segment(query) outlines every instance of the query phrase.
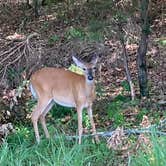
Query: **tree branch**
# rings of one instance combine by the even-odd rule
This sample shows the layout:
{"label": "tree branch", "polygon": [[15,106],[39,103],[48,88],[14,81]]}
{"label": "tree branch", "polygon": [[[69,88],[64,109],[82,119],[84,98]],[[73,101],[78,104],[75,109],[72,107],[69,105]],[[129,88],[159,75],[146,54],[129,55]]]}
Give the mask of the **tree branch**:
{"label": "tree branch", "polygon": [[2,76],[0,81],[2,81],[5,76],[7,71],[10,66],[17,63],[22,59],[25,59],[23,58],[24,56],[27,60],[27,55],[25,54],[29,54],[30,57],[35,51],[34,47],[30,46],[33,44],[30,43],[30,39],[34,37],[39,36],[37,33],[33,33],[31,34],[24,40],[20,42],[15,44],[14,42],[15,45],[6,51],[2,52],[0,52],[0,75]]}

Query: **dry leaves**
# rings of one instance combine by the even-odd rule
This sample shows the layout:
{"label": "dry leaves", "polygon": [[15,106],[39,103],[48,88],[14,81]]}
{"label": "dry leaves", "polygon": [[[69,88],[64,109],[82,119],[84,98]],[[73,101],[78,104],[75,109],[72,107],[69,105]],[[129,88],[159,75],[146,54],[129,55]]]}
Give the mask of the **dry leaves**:
{"label": "dry leaves", "polygon": [[[147,133],[140,134],[134,146],[133,145],[130,141],[128,137],[128,136],[125,135],[125,131],[124,131],[123,127],[118,127],[114,132],[111,137],[107,140],[107,147],[110,149],[117,150],[115,151],[121,152],[122,156],[123,157],[127,155],[132,154],[138,150],[139,149],[144,150],[148,150],[151,146],[151,142],[149,137]],[[140,125],[142,129],[148,128],[151,124],[148,117],[147,116],[143,116],[143,119]]]}
{"label": "dry leaves", "polygon": [[[136,148],[134,149],[138,150],[140,147],[141,149],[147,147],[145,148],[150,147],[151,147],[151,142],[149,137],[148,134],[143,133],[139,135],[136,145]],[[148,117],[144,115],[143,118],[143,119],[140,125],[142,128],[148,128],[151,124]]]}
{"label": "dry leaves", "polygon": [[118,127],[114,132],[112,136],[107,140],[107,145],[109,149],[111,148],[115,150],[117,150],[124,151],[128,149],[130,145],[129,146],[128,138],[125,134],[123,128],[122,126],[122,128]]}
{"label": "dry leaves", "polygon": [[6,139],[7,135],[9,135],[9,133],[14,132],[14,129],[12,124],[10,123],[6,123],[8,124],[4,124],[0,125],[0,141],[1,143],[4,139],[5,137]]}

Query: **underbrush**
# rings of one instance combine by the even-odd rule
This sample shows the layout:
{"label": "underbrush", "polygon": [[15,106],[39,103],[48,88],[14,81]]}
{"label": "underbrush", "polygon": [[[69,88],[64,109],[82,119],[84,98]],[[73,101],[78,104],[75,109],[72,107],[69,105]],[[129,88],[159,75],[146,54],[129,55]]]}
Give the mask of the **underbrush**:
{"label": "underbrush", "polygon": [[17,129],[16,133],[8,137],[5,141],[1,146],[0,151],[0,164],[5,166],[10,165],[44,165],[54,165],[59,166],[63,165],[67,166],[96,165],[104,165],[102,164],[110,165],[113,163],[114,155],[113,151],[111,151],[107,148],[105,143],[103,141],[99,144],[93,144],[91,140],[83,140],[83,143],[79,146],[76,140],[68,140],[64,137],[59,135],[57,131],[56,136],[58,137],[52,137],[51,139],[47,140],[43,138],[38,146],[34,141],[33,133],[31,128],[21,129]]}
{"label": "underbrush", "polygon": [[[47,119],[48,128],[52,139],[46,139],[41,128],[39,128],[41,136],[41,140],[40,144],[35,143],[34,130],[28,121],[20,124],[16,123],[16,131],[12,134],[10,134],[0,146],[0,165],[7,166],[23,165],[27,166],[31,165],[50,166],[54,165],[59,166],[104,166],[102,165],[111,166],[127,165],[130,166],[166,166],[166,141],[165,136],[158,136],[153,133],[150,137],[150,143],[137,147],[137,143],[139,139],[137,136],[133,135],[127,138],[126,144],[129,143],[127,150],[117,149],[112,149],[113,146],[109,146],[107,138],[101,138],[100,144],[94,144],[90,137],[84,137],[81,145],[79,145],[77,140],[66,137],[63,133],[71,135],[77,135],[74,133],[77,129],[77,114],[74,110],[55,105],[48,115]],[[132,101],[122,93],[114,98],[111,102],[105,104],[104,113],[101,117],[99,112],[94,109],[94,117],[97,124],[97,130],[99,131],[114,130],[119,126],[128,129],[136,128],[141,129],[140,127],[145,128],[148,126],[140,126],[143,116],[147,116],[149,121],[157,124],[162,117],[164,117],[164,112],[156,112],[154,117],[154,112],[143,107],[139,107],[140,101],[138,100]],[[86,111],[83,111],[83,125],[86,130],[90,129],[90,123]],[[28,113],[30,113],[35,103],[28,99],[27,106]],[[114,140],[117,142],[122,139],[120,135]],[[101,109],[99,105],[98,107],[99,110]]]}
{"label": "underbrush", "polygon": [[[32,165],[49,166],[55,165],[60,166],[64,165],[65,166],[100,166],[104,165],[109,166],[116,165],[143,166],[141,165],[150,166],[165,166],[166,162],[166,142],[165,137],[159,137],[154,134],[150,136],[150,144],[146,145],[141,145],[141,147],[135,151],[131,151],[131,149],[125,152],[121,153],[117,150],[109,149],[107,145],[106,140],[101,138],[100,144],[93,144],[91,138],[84,138],[81,145],[77,144],[77,140],[72,139],[68,139],[61,133],[56,131],[56,136],[54,136],[50,139],[41,138],[40,144],[36,144],[32,127],[21,127],[17,128],[15,133],[8,136],[0,147],[0,165],[7,166],[24,165],[28,166]],[[51,126],[49,126],[51,131],[56,130]]]}

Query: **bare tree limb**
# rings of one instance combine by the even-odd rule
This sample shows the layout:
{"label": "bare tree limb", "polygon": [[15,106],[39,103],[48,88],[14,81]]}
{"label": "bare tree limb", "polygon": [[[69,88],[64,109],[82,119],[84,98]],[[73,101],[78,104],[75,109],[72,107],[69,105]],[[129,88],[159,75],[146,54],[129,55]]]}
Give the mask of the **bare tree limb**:
{"label": "bare tree limb", "polygon": [[[155,134],[160,136],[163,135],[161,136],[166,136],[166,132],[160,131],[158,130],[160,130],[165,127],[166,127],[166,119],[165,119],[158,124],[159,125],[155,124],[150,126],[146,128],[136,129],[130,129],[124,130],[124,134],[127,135],[135,134],[136,135],[145,134],[143,133],[151,134]],[[100,136],[101,137],[110,137],[114,134],[115,130],[113,131],[98,132],[95,134],[83,134],[82,136],[86,138],[88,137],[92,137],[96,135]],[[64,136],[68,139],[78,139],[78,136],[74,135],[76,136],[70,136],[66,135]],[[156,128],[155,132],[154,130],[153,132],[153,128]],[[57,138],[59,137],[54,136]]]}
{"label": "bare tree limb", "polygon": [[[128,130],[124,130],[125,135],[129,135],[133,134],[138,135],[145,133],[152,134],[154,133],[152,130],[146,130],[148,129],[144,130],[143,129],[141,130],[134,129],[130,129]],[[95,134],[84,134],[81,136],[85,138],[89,137],[92,137],[96,135],[100,136],[101,137],[111,137],[114,133],[116,131],[112,131],[108,132],[98,132]],[[156,131],[155,130],[155,135],[156,134],[160,136],[162,135],[165,136],[166,136],[166,132]],[[78,136],[74,135],[76,136],[70,136],[66,135],[65,137],[68,139],[78,139]]]}
{"label": "bare tree limb", "polygon": [[[3,80],[9,67],[14,64],[19,63],[21,59],[27,59],[27,54],[32,55],[34,54],[36,50],[32,45],[30,42],[30,39],[34,38],[32,37],[40,36],[36,33],[33,33],[31,34],[24,40],[18,43],[18,42],[12,47],[8,50],[3,52],[0,52],[0,73],[2,77],[1,76],[1,81]],[[23,58],[24,57],[26,58]]]}
{"label": "bare tree limb", "polygon": [[118,22],[117,21],[118,31],[118,36],[122,46],[123,52],[123,59],[125,71],[128,83],[130,87],[130,91],[132,100],[136,99],[135,98],[135,94],[134,85],[132,81],[131,76],[130,70],[128,64],[128,54],[126,49],[126,45],[124,39],[124,31],[122,27],[122,23]]}

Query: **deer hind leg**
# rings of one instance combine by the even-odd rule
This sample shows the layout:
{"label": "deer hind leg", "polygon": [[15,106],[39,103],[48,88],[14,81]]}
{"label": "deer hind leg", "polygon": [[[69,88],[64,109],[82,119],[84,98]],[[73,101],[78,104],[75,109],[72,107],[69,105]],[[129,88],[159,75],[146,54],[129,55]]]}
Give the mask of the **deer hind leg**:
{"label": "deer hind leg", "polygon": [[40,140],[40,137],[38,127],[38,122],[39,118],[44,110],[45,110],[49,102],[48,101],[50,100],[38,100],[37,106],[36,107],[33,111],[31,117],[31,118],[33,125],[35,133],[36,140],[39,144]]}
{"label": "deer hind leg", "polygon": [[96,134],[96,129],[95,124],[93,119],[92,106],[91,105],[87,108],[88,114],[92,128],[92,131],[95,136],[96,143],[97,142],[99,142],[99,139],[97,135]]}
{"label": "deer hind leg", "polygon": [[42,125],[42,127],[44,131],[46,138],[50,138],[50,136],[47,128],[46,123],[45,117],[46,115],[52,107],[54,104],[51,100],[50,102],[44,111],[40,116],[40,121]]}

